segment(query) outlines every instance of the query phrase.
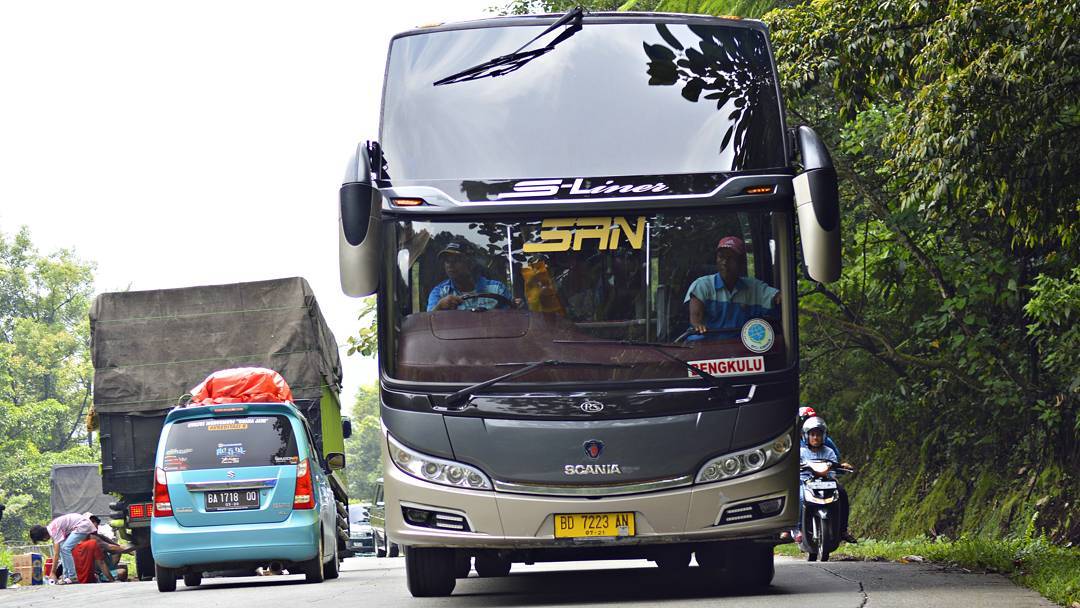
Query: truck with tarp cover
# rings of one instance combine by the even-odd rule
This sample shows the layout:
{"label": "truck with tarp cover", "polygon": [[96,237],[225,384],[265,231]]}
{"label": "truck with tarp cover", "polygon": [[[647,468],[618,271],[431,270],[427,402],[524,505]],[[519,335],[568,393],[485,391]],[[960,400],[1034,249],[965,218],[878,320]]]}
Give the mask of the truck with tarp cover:
{"label": "truck with tarp cover", "polygon": [[[144,579],[155,570],[149,539],[154,481],[155,451],[166,414],[184,401],[187,394],[213,372],[233,367],[262,367],[278,371],[292,389],[295,405],[309,422],[320,455],[344,451],[344,440],[350,432],[350,423],[342,417],[339,397],[342,369],[337,345],[306,279],[297,277],[264,281],[170,289],[103,293],[96,298],[89,314],[94,372],[93,405],[101,436],[101,490],[119,497],[111,506],[114,526],[123,538],[140,546],[136,566]],[[338,549],[344,552],[348,534],[346,481],[341,470],[329,475],[338,505]]]}

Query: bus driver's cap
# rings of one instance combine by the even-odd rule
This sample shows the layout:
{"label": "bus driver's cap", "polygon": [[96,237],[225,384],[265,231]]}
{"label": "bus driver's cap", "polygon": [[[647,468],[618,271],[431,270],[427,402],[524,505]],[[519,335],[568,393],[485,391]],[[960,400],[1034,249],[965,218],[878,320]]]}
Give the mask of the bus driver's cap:
{"label": "bus driver's cap", "polygon": [[719,240],[717,246],[717,250],[724,248],[729,248],[741,255],[746,255],[745,245],[743,240],[735,236],[726,236]]}
{"label": "bus driver's cap", "polygon": [[437,255],[438,258],[442,258],[445,254],[456,254],[461,255],[465,254],[465,244],[459,241],[453,241],[444,246],[444,247]]}

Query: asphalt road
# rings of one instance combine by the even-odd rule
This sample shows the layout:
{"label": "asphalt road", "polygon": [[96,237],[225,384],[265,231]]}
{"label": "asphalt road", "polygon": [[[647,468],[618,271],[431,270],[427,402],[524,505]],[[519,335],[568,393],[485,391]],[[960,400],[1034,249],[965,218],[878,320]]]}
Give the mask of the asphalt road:
{"label": "asphalt road", "polygon": [[646,561],[635,561],[516,565],[508,578],[479,580],[473,572],[469,579],[458,581],[453,597],[413,599],[406,589],[403,559],[358,557],[344,560],[341,578],[310,586],[297,576],[204,579],[202,587],[187,589],[180,582],[176,593],[159,593],[153,582],[23,588],[0,591],[0,607],[93,607],[123,606],[128,608],[189,607],[225,608],[295,606],[426,607],[551,606],[600,606],[613,608],[653,606],[676,608],[692,606],[729,607],[855,608],[1000,607],[1019,608],[1056,606],[1034,592],[1018,587],[1000,575],[973,573],[933,565],[862,562],[809,563],[781,557],[776,558],[776,575],[770,589],[754,593],[716,587],[697,567],[677,576],[663,573]]}

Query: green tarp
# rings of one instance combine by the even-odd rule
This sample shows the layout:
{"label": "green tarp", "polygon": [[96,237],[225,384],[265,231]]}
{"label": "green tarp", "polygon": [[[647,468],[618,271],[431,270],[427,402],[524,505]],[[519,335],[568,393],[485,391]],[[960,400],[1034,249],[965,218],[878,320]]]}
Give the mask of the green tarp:
{"label": "green tarp", "polygon": [[288,382],[296,399],[321,399],[325,386],[335,394],[340,391],[342,372],[337,345],[306,280],[298,277],[265,281],[161,290],[103,293],[96,298],[90,312],[94,377],[94,407],[99,413],[156,412],[169,409],[211,372],[230,367],[259,366],[277,370]]}

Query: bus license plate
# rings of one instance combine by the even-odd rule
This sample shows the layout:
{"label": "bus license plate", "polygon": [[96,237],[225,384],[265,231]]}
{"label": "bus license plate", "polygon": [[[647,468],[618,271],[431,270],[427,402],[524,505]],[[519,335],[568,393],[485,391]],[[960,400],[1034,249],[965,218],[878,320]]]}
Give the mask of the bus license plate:
{"label": "bus license plate", "polygon": [[206,511],[228,511],[258,509],[260,506],[260,492],[257,490],[228,490],[224,491],[211,491],[205,493],[206,507]]}
{"label": "bus license plate", "polygon": [[559,514],[554,515],[554,538],[625,537],[635,535],[635,525],[634,512],[620,513]]}

